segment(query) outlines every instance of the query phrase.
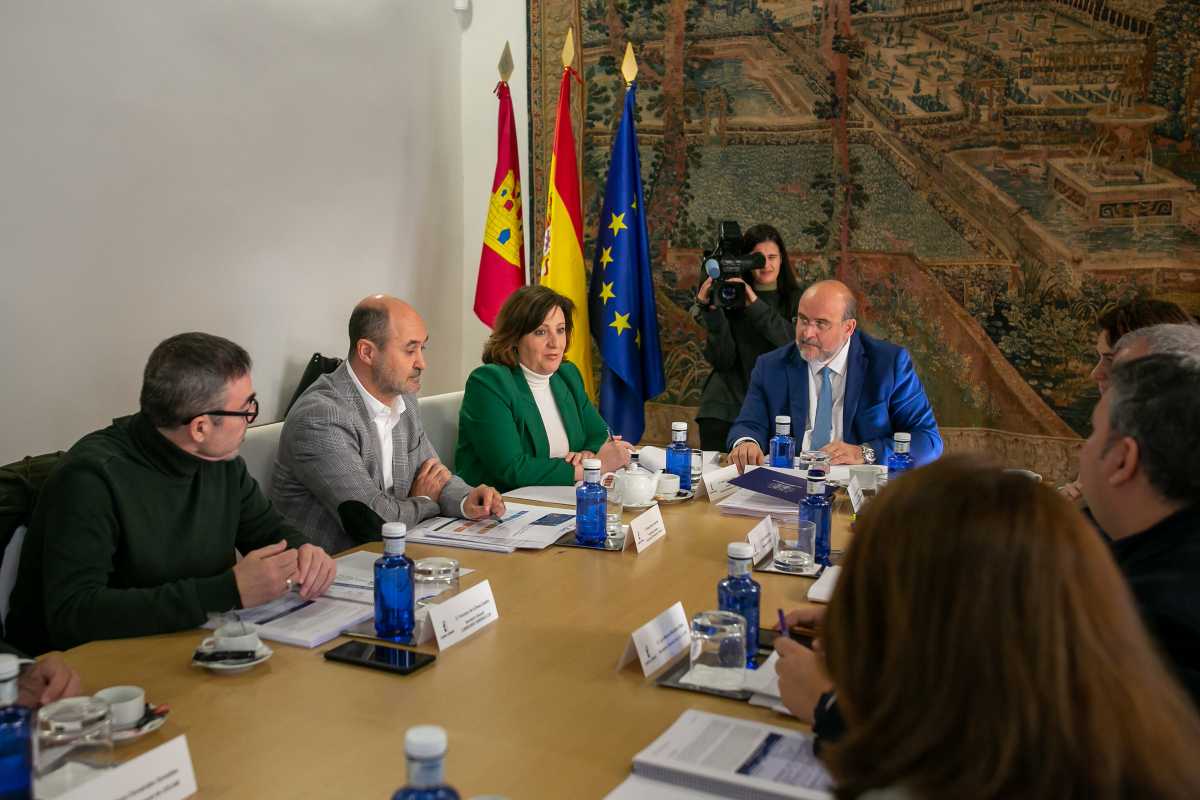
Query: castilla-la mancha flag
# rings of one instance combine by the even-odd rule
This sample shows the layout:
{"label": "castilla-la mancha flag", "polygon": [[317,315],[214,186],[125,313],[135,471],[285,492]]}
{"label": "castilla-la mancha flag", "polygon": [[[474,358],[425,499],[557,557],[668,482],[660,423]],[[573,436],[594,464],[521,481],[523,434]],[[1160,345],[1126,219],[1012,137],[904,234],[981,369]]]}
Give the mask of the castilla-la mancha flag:
{"label": "castilla-la mancha flag", "polygon": [[572,300],[574,304],[573,327],[570,344],[565,355],[581,372],[587,394],[594,400],[596,396],[591,359],[591,348],[587,290],[584,267],[583,250],[581,192],[570,110],[570,93],[573,70],[564,67],[560,89],[550,169],[546,211],[546,223],[539,282]]}
{"label": "castilla-la mancha flag", "polygon": [[499,310],[510,294],[525,283],[524,241],[522,228],[521,195],[518,152],[513,108],[508,84],[502,80],[494,90],[499,98],[498,140],[497,157],[478,273],[474,305],[474,311],[482,322],[492,328]]}

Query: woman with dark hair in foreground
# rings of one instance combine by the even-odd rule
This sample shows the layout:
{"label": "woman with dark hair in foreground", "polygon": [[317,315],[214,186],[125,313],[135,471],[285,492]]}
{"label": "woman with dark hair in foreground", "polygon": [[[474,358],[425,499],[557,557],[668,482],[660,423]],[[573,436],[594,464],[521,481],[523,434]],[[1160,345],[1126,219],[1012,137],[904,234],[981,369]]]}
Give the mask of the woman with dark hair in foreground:
{"label": "woman with dark hair in foreground", "polygon": [[[859,515],[837,588],[824,618],[819,646],[846,732],[820,750],[838,784],[838,798],[1200,798],[1200,722],[1188,698],[1161,662],[1107,548],[1078,513],[1050,488],[967,457],[948,457],[895,481]],[[785,703],[805,715],[812,706],[809,686],[822,658],[787,641],[781,646],[780,679]]]}

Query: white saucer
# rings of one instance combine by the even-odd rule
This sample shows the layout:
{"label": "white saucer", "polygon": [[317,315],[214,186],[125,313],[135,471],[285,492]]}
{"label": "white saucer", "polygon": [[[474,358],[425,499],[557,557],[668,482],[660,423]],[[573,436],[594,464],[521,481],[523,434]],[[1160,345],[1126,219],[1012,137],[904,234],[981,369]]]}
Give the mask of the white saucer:
{"label": "white saucer", "polygon": [[192,666],[198,666],[216,672],[222,672],[228,674],[235,674],[246,671],[268,660],[273,654],[273,650],[265,644],[260,643],[254,660],[247,662],[210,662],[192,661]]}
{"label": "white saucer", "polygon": [[664,498],[660,496],[656,498],[657,502],[665,504],[671,504],[683,502],[693,499],[696,493],[692,490],[680,490],[674,497]]}
{"label": "white saucer", "polygon": [[656,505],[659,501],[653,499],[647,503],[641,504],[627,504],[623,505],[623,509],[628,510],[646,510]]}
{"label": "white saucer", "polygon": [[113,731],[112,737],[114,743],[120,743],[134,741],[161,728],[165,723],[166,719],[170,712],[167,713],[153,719],[139,728],[126,728]]}

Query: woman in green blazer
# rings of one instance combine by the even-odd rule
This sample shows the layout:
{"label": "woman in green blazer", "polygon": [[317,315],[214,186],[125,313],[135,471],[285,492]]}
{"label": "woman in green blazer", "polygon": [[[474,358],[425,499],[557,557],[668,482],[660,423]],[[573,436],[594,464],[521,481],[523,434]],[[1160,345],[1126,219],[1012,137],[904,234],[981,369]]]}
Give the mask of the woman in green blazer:
{"label": "woman in green blazer", "polygon": [[578,367],[563,359],[572,331],[573,302],[545,286],[527,286],[512,292],[497,316],[494,330],[483,350],[483,364],[469,375],[461,407],[454,471],[470,485],[489,484],[502,491],[533,485],[570,485],[581,479],[583,458],[600,457],[603,471],[611,471],[628,463],[630,446],[619,439],[609,440],[608,427],[586,395]]}

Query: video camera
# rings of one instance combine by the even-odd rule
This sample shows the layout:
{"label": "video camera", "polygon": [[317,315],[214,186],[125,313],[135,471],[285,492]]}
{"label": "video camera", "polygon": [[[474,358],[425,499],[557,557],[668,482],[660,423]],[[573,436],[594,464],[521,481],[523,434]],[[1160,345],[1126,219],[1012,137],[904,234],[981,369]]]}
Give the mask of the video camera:
{"label": "video camera", "polygon": [[713,279],[711,299],[715,305],[724,309],[738,309],[744,307],[746,298],[744,284],[728,280],[735,277],[750,283],[752,270],[762,268],[765,264],[765,257],[760,253],[744,254],[739,223],[731,221],[723,221],[719,223],[716,248],[703,254],[702,269],[703,275]]}

